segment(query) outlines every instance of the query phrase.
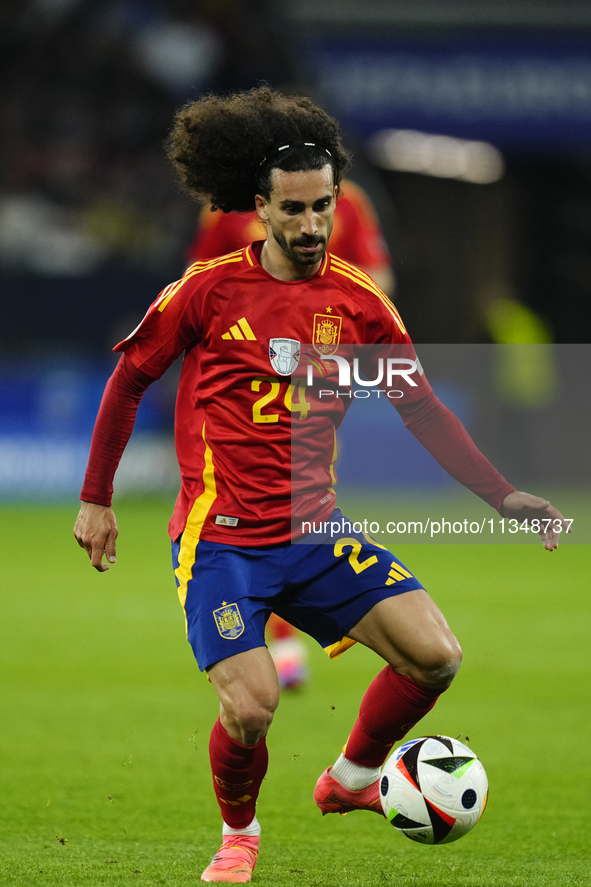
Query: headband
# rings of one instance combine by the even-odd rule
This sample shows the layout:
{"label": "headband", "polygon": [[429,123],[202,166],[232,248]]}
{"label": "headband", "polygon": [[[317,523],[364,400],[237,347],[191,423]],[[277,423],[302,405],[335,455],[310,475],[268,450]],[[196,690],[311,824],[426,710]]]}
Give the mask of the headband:
{"label": "headband", "polygon": [[263,167],[269,160],[291,148],[314,147],[322,151],[325,151],[328,157],[332,158],[331,152],[326,148],[311,142],[300,143],[288,144],[272,150],[267,153],[259,164],[259,168]]}

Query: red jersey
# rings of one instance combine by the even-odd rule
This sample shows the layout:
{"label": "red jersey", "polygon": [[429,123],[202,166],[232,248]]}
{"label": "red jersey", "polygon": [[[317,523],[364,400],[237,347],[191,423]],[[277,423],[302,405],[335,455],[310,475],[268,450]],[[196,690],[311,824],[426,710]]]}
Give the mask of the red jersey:
{"label": "red jersey", "polygon": [[[342,192],[337,201],[330,241],[331,251],[354,264],[374,271],[389,268],[392,262],[379,225],[379,221],[369,198],[359,186],[346,179],[341,186]],[[188,261],[206,260],[242,248],[255,241],[266,236],[266,227],[254,211],[244,214],[212,212],[207,205],[201,211],[198,229],[187,253]]]}
{"label": "red jersey", "polygon": [[[322,395],[318,385],[309,388],[308,366],[321,373],[325,391],[335,392],[340,383],[337,363],[328,358],[341,347],[385,343],[406,345],[406,357],[415,353],[397,310],[367,274],[327,252],[317,273],[305,280],[283,281],[270,276],[260,264],[261,241],[245,249],[191,266],[181,280],[169,285],[151,306],[139,327],[114,350],[124,351],[138,370],[156,379],[180,354],[186,352],[178,391],[175,430],[182,484],[169,529],[175,539],[185,530],[198,539],[242,545],[274,544],[292,539],[292,520],[325,520],[334,508],[336,433],[352,398]],[[427,397],[432,390],[422,373],[415,373],[416,385],[405,389],[406,404]]]}

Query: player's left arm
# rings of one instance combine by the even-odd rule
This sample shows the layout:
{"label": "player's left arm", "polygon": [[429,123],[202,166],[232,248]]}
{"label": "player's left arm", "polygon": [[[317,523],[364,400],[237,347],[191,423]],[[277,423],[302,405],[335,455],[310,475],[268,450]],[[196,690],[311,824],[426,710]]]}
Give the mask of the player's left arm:
{"label": "player's left arm", "polygon": [[392,401],[406,427],[448,473],[498,511],[502,517],[531,525],[531,521],[539,521],[539,534],[545,548],[550,551],[557,548],[561,532],[571,532],[570,523],[548,500],[516,489],[499,473],[475,444],[463,425],[454,413],[441,403],[434,393],[420,365],[409,336],[393,306],[386,313],[376,314],[377,326],[370,330],[369,340],[379,341],[380,331],[384,331],[395,344],[394,353],[417,361],[412,383],[402,384],[405,396],[400,400]]}
{"label": "player's left arm", "polygon": [[571,533],[570,521],[566,520],[560,512],[546,499],[521,491],[515,490],[504,499],[500,510],[501,516],[516,520],[521,525],[525,520],[528,525],[536,526],[536,520],[540,527],[539,534],[546,549],[551,551],[558,547],[561,532]]}
{"label": "player's left arm", "polygon": [[458,418],[430,390],[421,400],[397,403],[396,407],[407,428],[449,474],[493,507],[504,517],[522,522],[540,521],[539,534],[546,550],[557,549],[561,531],[570,532],[569,523],[563,516],[548,500],[517,490],[506,481],[477,447]]}

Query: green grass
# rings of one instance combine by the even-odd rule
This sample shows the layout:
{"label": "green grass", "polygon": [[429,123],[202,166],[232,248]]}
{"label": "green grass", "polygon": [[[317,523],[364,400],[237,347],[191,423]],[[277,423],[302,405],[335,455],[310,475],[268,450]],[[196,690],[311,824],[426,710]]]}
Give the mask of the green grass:
{"label": "green grass", "polygon": [[[2,603],[0,661],[3,677],[1,730],[0,881],[1,885],[193,885],[219,844],[220,818],[211,788],[207,752],[209,730],[218,710],[214,691],[198,671],[187,643],[171,572],[166,527],[168,504],[123,502],[117,510],[121,532],[117,564],[109,573],[97,575],[71,537],[76,508],[13,508],[0,511]],[[396,549],[432,593],[464,646],[465,660],[455,684],[413,734],[432,732],[467,736],[487,768],[491,789],[488,811],[474,832],[455,844],[425,848],[397,835],[387,823],[368,813],[322,818],[310,798],[317,775],[336,758],[353,722],[364,689],[381,665],[375,655],[357,646],[333,664],[310,642],[313,681],[301,694],[284,695],[269,737],[271,763],[258,806],[264,834],[255,884],[335,887],[388,884],[404,887],[515,887],[591,884],[589,852],[589,683],[591,675],[588,632],[589,547],[566,544],[551,554],[539,546],[409,545]]]}

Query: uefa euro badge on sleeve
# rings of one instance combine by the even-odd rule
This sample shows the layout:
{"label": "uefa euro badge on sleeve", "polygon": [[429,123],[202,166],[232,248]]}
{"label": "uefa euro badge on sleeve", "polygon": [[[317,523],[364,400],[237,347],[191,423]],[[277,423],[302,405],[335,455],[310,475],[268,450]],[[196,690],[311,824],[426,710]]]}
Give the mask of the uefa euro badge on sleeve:
{"label": "uefa euro badge on sleeve", "polygon": [[226,604],[225,601],[221,607],[213,611],[219,633],[223,638],[231,640],[235,639],[243,633],[245,627],[238,607],[236,603]]}
{"label": "uefa euro badge on sleeve", "polygon": [[284,376],[288,376],[295,372],[298,366],[300,358],[300,342],[289,338],[272,338],[269,343],[269,356],[272,367],[276,373]]}

